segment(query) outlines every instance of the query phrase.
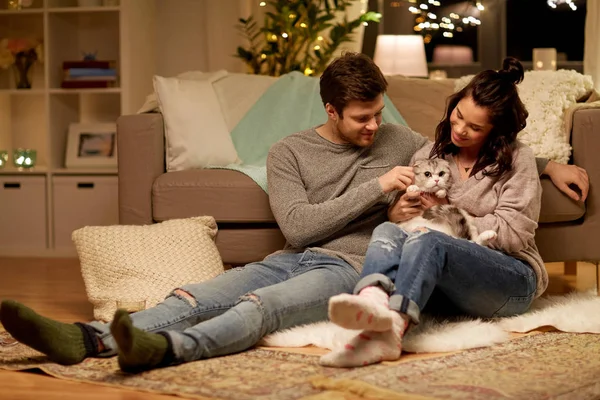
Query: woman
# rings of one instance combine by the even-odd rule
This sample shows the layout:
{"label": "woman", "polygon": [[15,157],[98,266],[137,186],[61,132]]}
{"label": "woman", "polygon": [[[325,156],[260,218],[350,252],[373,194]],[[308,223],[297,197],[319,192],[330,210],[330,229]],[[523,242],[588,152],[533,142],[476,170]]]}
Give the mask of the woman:
{"label": "woman", "polygon": [[329,315],[333,322],[346,328],[364,330],[341,350],[330,353],[321,358],[321,364],[342,367],[366,365],[386,360],[395,360],[400,357],[402,337],[410,323],[418,324],[420,314],[426,305],[434,311],[451,308],[464,315],[487,318],[521,314],[528,310],[533,300],[544,292],[549,278],[534,241],[540,209],[541,187],[532,150],[517,140],[517,135],[526,125],[527,111],[519,98],[516,85],[524,78],[523,66],[515,58],[506,58],[500,71],[484,71],[475,76],[468,85],[449,99],[444,120],[437,126],[435,142],[416,153],[413,160],[438,157],[448,161],[454,181],[448,195],[448,201],[475,216],[474,223],[480,232],[493,229],[498,235],[489,248],[425,228],[409,234],[394,224],[422,213],[422,208],[439,202],[429,198],[412,202],[406,197],[400,200],[413,206],[411,211],[399,206],[390,212],[391,221],[379,225],[373,232],[362,273],[353,295],[344,294],[330,298]]}

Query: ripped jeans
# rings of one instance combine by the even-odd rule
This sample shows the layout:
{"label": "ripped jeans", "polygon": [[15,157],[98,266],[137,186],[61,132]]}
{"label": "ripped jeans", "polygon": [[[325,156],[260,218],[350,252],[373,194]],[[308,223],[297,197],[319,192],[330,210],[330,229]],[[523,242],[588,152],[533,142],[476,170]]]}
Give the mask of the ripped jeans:
{"label": "ripped jeans", "polygon": [[526,263],[503,253],[474,243],[464,239],[457,239],[437,231],[425,229],[421,231],[408,233],[392,222],[384,222],[374,230],[367,252],[361,278],[354,291],[355,295],[366,286],[381,286],[390,296],[390,308],[408,315],[414,323],[419,323],[419,317],[424,308],[429,312],[450,315],[466,315],[485,318],[510,316],[525,313],[535,298],[537,280],[534,270]]}
{"label": "ripped jeans", "polygon": [[[254,346],[264,336],[278,330],[327,319],[328,301],[330,297],[342,293],[350,293],[358,280],[358,274],[353,267],[342,259],[308,250],[303,253],[286,253],[269,256],[262,261],[229,270],[209,281],[184,286],[172,292],[165,300],[154,307],[131,315],[134,326],[148,332],[165,332],[172,343],[176,364],[239,352]],[[110,332],[109,324],[93,322],[88,324],[93,327],[106,349],[100,356],[116,355],[117,346]]]}

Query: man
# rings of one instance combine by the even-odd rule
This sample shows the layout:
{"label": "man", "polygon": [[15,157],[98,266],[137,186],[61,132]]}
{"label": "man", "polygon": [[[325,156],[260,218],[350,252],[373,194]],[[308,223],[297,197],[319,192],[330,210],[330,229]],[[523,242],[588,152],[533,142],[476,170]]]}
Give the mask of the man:
{"label": "man", "polygon": [[[414,153],[426,144],[426,139],[403,126],[380,124],[387,82],[373,61],[362,54],[348,53],[332,62],[320,79],[321,96],[329,119],[324,125],[286,137],[271,148],[267,163],[268,180],[271,208],[287,242],[285,249],[270,255],[262,261],[231,270],[207,282],[177,288],[157,307],[131,314],[119,309],[110,325],[97,322],[68,324],[44,318],[25,306],[10,300],[3,302],[0,309],[0,319],[5,328],[19,341],[36,349],[60,364],[75,364],[88,357],[118,355],[119,366],[125,371],[133,372],[238,352],[252,347],[264,336],[277,330],[326,319],[329,297],[345,292],[350,293],[356,284],[371,234],[374,228],[411,200],[405,195],[394,204],[396,194],[405,190],[414,178],[412,168],[406,166]],[[565,185],[578,179],[585,198],[587,185],[577,169],[557,167],[553,179]]]}

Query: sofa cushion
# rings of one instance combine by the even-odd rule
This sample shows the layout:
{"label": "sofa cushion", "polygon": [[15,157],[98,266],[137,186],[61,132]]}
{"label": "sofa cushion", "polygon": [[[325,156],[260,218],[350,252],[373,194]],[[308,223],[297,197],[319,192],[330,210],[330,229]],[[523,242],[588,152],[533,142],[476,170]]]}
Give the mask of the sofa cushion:
{"label": "sofa cushion", "polygon": [[152,196],[153,216],[155,221],[163,221],[176,218],[183,218],[200,215],[209,215],[214,217],[217,222],[239,223],[244,222],[276,222],[271,211],[267,194],[248,176],[238,171],[217,169],[196,169],[183,171],[168,172],[158,177],[153,185]]}
{"label": "sofa cushion", "polygon": [[541,203],[541,209],[539,221],[541,223],[550,223],[574,221],[584,216],[586,209],[585,205],[580,202],[575,202],[557,188],[549,178],[543,178],[541,182],[543,191]]}

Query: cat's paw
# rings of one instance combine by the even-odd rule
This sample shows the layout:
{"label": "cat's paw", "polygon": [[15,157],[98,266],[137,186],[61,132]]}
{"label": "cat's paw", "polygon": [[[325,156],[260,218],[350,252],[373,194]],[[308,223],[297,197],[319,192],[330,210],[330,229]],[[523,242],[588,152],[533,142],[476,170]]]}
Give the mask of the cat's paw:
{"label": "cat's paw", "polygon": [[413,192],[420,192],[420,190],[418,186],[416,185],[411,185],[405,190],[410,193]]}
{"label": "cat's paw", "polygon": [[435,193],[436,197],[441,198],[445,198],[447,195],[447,191],[444,189],[440,189]]}
{"label": "cat's paw", "polygon": [[496,239],[497,237],[497,232],[496,232],[492,230],[487,230],[478,235],[477,242],[478,243],[486,247],[488,243]]}

